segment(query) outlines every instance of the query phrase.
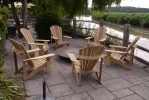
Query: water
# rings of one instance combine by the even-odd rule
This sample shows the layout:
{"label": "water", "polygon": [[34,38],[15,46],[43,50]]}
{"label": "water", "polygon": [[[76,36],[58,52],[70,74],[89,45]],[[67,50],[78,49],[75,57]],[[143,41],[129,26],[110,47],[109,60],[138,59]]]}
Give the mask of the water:
{"label": "water", "polygon": [[[141,50],[137,48],[135,50],[135,56],[136,56],[143,59],[144,60],[148,62],[149,62],[149,53]],[[123,38],[123,32],[118,31],[114,29],[112,29],[108,27],[106,27],[107,29],[107,34],[119,37],[119,38]],[[136,43],[137,45],[142,47],[148,50],[149,50],[149,39],[144,38],[140,38],[140,40]],[[92,23],[90,22],[78,22],[77,25],[79,25],[81,23],[81,26],[84,28],[91,28],[95,29],[95,28],[99,27],[99,24]],[[76,20],[79,20],[92,21],[92,17],[90,16],[82,16],[80,17],[76,17]],[[132,35],[130,35],[129,40],[129,42],[132,42],[136,36]],[[92,31],[91,32],[92,34]]]}

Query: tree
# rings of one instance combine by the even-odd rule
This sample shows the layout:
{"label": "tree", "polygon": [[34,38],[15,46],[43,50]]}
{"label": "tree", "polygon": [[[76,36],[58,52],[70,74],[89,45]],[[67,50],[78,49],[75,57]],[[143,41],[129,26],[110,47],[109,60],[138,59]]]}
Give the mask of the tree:
{"label": "tree", "polygon": [[[37,5],[37,8],[38,12],[43,11],[44,11],[43,7],[46,7],[46,10],[55,11],[53,12],[57,11],[58,14],[62,16],[67,16],[68,18],[72,18],[76,15],[79,15],[85,13],[87,11],[88,5],[89,0],[33,0],[31,1]],[[92,0],[92,7],[94,10],[98,10],[97,9],[101,11],[105,11],[104,10],[106,6],[110,6],[114,3],[118,5],[119,3],[120,5],[121,0]]]}

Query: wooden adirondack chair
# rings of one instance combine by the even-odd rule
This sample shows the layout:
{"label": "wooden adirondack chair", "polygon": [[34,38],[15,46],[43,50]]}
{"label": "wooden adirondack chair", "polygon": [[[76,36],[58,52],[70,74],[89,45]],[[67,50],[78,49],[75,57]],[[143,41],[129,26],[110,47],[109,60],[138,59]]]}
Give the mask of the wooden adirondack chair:
{"label": "wooden adirondack chair", "polygon": [[55,47],[58,48],[58,45],[69,45],[70,43],[70,41],[71,37],[67,36],[63,36],[66,40],[67,41],[63,41],[62,38],[62,28],[58,26],[55,25],[50,27],[51,33],[51,45],[52,43],[52,39],[56,40],[55,41],[55,43],[53,45],[57,46]]}
{"label": "wooden adirondack chair", "polygon": [[[43,68],[46,67],[46,72],[49,73],[50,71],[51,60],[50,62],[51,57],[55,55],[56,54],[49,54],[41,56],[37,56],[39,55],[39,50],[41,49],[37,49],[28,51],[27,52],[23,44],[19,43],[18,42],[14,40],[9,38],[10,42],[12,43],[14,47],[12,48],[13,52],[17,53],[21,53],[22,55],[23,61],[23,65],[22,67],[18,69],[16,73],[17,73],[23,70],[23,79],[26,80],[30,79],[31,78],[38,72]],[[30,57],[29,53],[31,52],[35,52],[37,57],[30,58]],[[32,73],[31,71],[28,75],[27,70],[27,66],[28,66],[32,69]]]}
{"label": "wooden adirondack chair", "polygon": [[[74,55],[75,54],[69,53],[68,54],[68,55],[70,59],[72,62],[72,73],[73,71],[76,75],[76,79],[79,86],[80,86],[81,78],[81,74],[87,72],[95,72],[97,77],[98,82],[101,83],[101,79],[102,67],[102,63],[104,56],[102,53],[103,53],[104,49],[104,48],[105,47],[101,46],[97,45],[99,46],[91,46],[85,47],[79,50],[80,60],[77,60]],[[96,64],[101,58],[100,66],[100,70],[97,69],[95,65],[96,65]]]}
{"label": "wooden adirondack chair", "polygon": [[[31,48],[29,49],[37,49],[37,48],[41,49],[40,55],[41,53],[41,55],[45,53],[46,55],[48,52],[48,48],[49,50],[48,42],[51,40],[35,40],[32,36],[29,30],[25,29],[26,28],[21,28],[20,30],[26,40]],[[40,42],[44,42],[44,44],[42,43],[35,43],[35,41]]]}
{"label": "wooden adirondack chair", "polygon": [[[106,39],[106,33],[107,29],[104,27],[98,27],[98,28],[94,30],[94,37],[90,37],[84,38],[88,41],[87,45],[100,45],[101,43],[105,44],[105,42],[104,42]],[[94,42],[90,42],[90,38],[91,39],[94,38]]]}
{"label": "wooden adirondack chair", "polygon": [[[126,69],[131,69],[132,63],[133,65],[133,61],[135,46],[136,42],[142,37],[138,36],[137,36],[128,47],[119,46],[111,45],[110,44],[111,50],[106,50],[107,53],[106,58],[106,65],[109,66],[111,61],[115,62],[121,66]],[[116,51],[116,49],[124,49],[124,51]]]}

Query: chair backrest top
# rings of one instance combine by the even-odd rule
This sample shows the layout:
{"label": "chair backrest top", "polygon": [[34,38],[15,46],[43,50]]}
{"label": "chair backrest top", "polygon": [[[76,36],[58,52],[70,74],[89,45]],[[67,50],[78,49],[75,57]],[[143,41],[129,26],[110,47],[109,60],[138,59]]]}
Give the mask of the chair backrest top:
{"label": "chair backrest top", "polygon": [[[28,43],[35,43],[35,42],[29,30],[25,29],[26,28],[21,28],[20,30],[24,37]],[[36,49],[38,47],[35,45],[30,45],[32,49]]]}
{"label": "chair backrest top", "polygon": [[[141,37],[142,36],[139,36],[135,37],[135,38],[127,48],[125,51],[125,52],[129,52],[130,51],[132,47],[134,47],[136,43]],[[123,54],[120,59],[122,59],[125,55],[126,54]]]}
{"label": "chair backrest top", "polygon": [[[29,59],[30,57],[25,48],[23,44],[19,43],[18,42],[14,40],[9,38],[8,40],[12,43],[16,50],[22,52],[24,54],[24,58],[22,59]],[[34,65],[34,64],[32,61],[28,61],[28,64],[33,67]]]}
{"label": "chair backrest top", "polygon": [[80,60],[80,69],[83,71],[88,71],[92,70],[100,58],[100,57],[103,52],[105,48],[103,46],[99,45],[95,46],[93,46],[85,47],[79,50]]}
{"label": "chair backrest top", "polygon": [[94,30],[94,43],[100,43],[100,40],[104,38],[105,38],[106,33],[107,29],[104,27],[98,27],[98,28]]}
{"label": "chair backrest top", "polygon": [[54,25],[50,27],[51,32],[51,36],[54,37],[58,38],[58,41],[62,41],[62,28],[60,26]]}

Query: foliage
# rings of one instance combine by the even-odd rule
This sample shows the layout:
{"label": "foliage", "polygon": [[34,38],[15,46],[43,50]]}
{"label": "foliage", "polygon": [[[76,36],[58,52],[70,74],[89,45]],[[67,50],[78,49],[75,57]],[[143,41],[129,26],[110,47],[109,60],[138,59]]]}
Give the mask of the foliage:
{"label": "foliage", "polygon": [[35,22],[35,30],[37,34],[37,38],[44,39],[50,39],[51,35],[50,27],[53,25],[57,25],[61,27],[62,27],[62,22],[58,16],[54,13],[50,12],[45,12],[41,13],[38,15],[37,16],[35,19],[36,19]]}
{"label": "foliage", "polygon": [[131,7],[127,6],[129,7],[112,7],[110,8],[106,7],[105,12],[122,12],[135,13],[133,12],[138,13],[149,13],[149,8],[141,8]]}
{"label": "foliage", "polygon": [[[33,3],[37,5],[36,8],[37,9],[37,13],[44,11],[53,11],[57,13],[59,15],[63,16],[67,16],[68,18],[72,18],[77,15],[81,15],[85,13],[87,13],[88,5],[88,4],[90,0],[32,0]],[[93,9],[97,9],[101,11],[105,11],[104,10],[106,6],[110,6],[114,3],[116,4],[120,4],[121,0],[92,0],[92,7]]]}
{"label": "foliage", "polygon": [[147,13],[101,13],[98,11],[92,13],[92,17],[96,19],[100,19],[100,18],[105,20],[106,21],[113,22],[111,23],[126,24],[128,23],[134,26],[138,26],[141,27],[139,26],[149,28],[149,14]]}
{"label": "foliage", "polygon": [[0,39],[1,37],[0,42],[0,60],[1,62],[4,56],[4,45],[6,37],[6,24],[4,20],[2,15],[0,15]]}
{"label": "foliage", "polygon": [[9,18],[10,12],[8,8],[4,6],[4,7],[0,9],[0,14],[3,15],[4,19],[7,20]]}
{"label": "foliage", "polygon": [[25,96],[24,93],[25,92],[24,88],[14,85],[15,82],[16,84],[16,80],[14,80],[10,78],[6,75],[6,71],[5,71],[3,66],[3,62],[1,62],[0,65],[0,100],[23,100],[21,99]]}
{"label": "foliage", "polygon": [[4,19],[2,18],[5,16],[0,15],[0,38],[1,36],[0,45],[0,100],[21,100],[24,95],[23,92],[24,94],[24,89],[15,85],[14,86],[14,82],[17,80],[12,80],[10,77],[9,79],[7,75],[6,77],[6,72],[4,68],[4,57],[5,47],[4,43],[5,45],[6,33],[6,23]]}

